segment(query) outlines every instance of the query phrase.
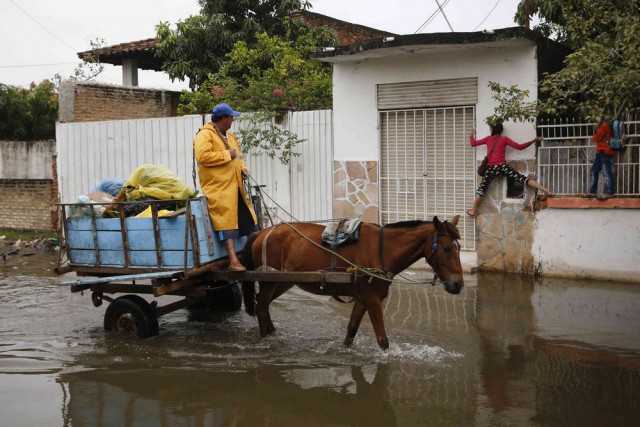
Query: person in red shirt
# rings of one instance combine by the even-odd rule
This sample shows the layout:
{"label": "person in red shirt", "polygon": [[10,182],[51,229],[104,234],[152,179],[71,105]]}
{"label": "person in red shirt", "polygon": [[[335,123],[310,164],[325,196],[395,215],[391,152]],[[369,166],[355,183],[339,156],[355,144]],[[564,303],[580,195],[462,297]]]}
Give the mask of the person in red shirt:
{"label": "person in red shirt", "polygon": [[492,127],[491,135],[476,141],[474,137],[474,131],[470,136],[470,143],[472,147],[483,145],[487,144],[488,159],[486,171],[476,192],[476,196],[474,200],[471,208],[467,210],[467,215],[475,218],[477,209],[491,182],[498,176],[507,176],[545,193],[546,197],[554,196],[551,191],[534,180],[521,174],[511,167],[506,162],[506,147],[508,146],[518,150],[522,150],[534,143],[539,143],[544,138],[538,137],[530,141],[520,144],[515,142],[506,136],[502,136],[503,128],[503,124],[499,123]]}
{"label": "person in red shirt", "polygon": [[592,197],[596,196],[598,185],[600,171],[602,171],[606,181],[606,191],[603,196],[604,200],[613,197],[615,180],[614,177],[612,160],[616,152],[609,147],[608,142],[611,138],[611,129],[608,122],[602,121],[598,126],[596,131],[591,140],[596,142],[596,155],[590,171],[591,177],[591,182],[588,197]]}

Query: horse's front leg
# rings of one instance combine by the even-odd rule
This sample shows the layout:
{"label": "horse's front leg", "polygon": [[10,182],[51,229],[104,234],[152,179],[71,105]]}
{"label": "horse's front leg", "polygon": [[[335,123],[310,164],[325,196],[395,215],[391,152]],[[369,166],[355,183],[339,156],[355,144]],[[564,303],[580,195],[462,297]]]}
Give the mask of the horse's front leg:
{"label": "horse's front leg", "polygon": [[356,300],[353,308],[347,330],[347,334],[343,344],[347,346],[351,345],[358,330],[362,319],[366,311],[365,305],[360,301]]}
{"label": "horse's front leg", "polygon": [[382,300],[377,300],[373,301],[367,301],[367,311],[371,320],[376,336],[377,341],[380,347],[384,350],[388,350],[389,346],[388,338],[386,334],[383,315],[382,304]]}
{"label": "horse's front leg", "polygon": [[259,286],[260,286],[256,299],[256,308],[255,310],[259,325],[260,335],[264,337],[276,330],[270,318],[269,307],[276,289],[276,283],[270,282],[260,282]]}

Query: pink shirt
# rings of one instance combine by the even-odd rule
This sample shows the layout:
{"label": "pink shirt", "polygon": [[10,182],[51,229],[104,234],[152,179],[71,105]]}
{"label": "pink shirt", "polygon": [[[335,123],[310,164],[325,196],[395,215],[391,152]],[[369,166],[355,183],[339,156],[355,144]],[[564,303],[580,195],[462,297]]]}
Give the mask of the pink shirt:
{"label": "pink shirt", "polygon": [[491,153],[488,159],[488,165],[494,165],[504,163],[506,163],[506,147],[509,146],[518,150],[522,150],[530,146],[535,141],[531,141],[520,144],[515,142],[506,136],[496,135],[491,135],[476,141],[471,135],[470,138],[470,143],[472,147],[474,147],[486,144],[487,146],[487,154],[491,151],[494,144],[497,144]]}

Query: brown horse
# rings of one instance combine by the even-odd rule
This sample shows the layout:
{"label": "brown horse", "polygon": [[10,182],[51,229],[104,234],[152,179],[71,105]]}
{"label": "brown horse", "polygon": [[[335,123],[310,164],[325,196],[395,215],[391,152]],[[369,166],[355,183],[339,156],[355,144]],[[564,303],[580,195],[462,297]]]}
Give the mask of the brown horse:
{"label": "brown horse", "polygon": [[[265,336],[275,331],[269,312],[270,303],[295,285],[313,294],[352,297],[355,301],[344,343],[349,346],[353,341],[365,312],[369,314],[378,343],[382,349],[388,349],[389,344],[384,325],[382,302],[387,297],[391,280],[384,279],[385,275],[390,279],[424,257],[444,284],[446,291],[452,294],[460,293],[464,282],[457,239],[461,238],[456,227],[460,216],[456,216],[450,221],[440,222],[436,216],[432,222],[422,221],[402,222],[383,226],[367,223],[361,224],[359,241],[335,250],[339,257],[332,256],[329,251],[321,246],[321,235],[325,226],[311,223],[289,223],[267,228],[251,235],[245,245],[244,261],[249,268],[264,266],[263,251],[266,255],[266,265],[272,269],[291,272],[343,270],[350,266],[341,257],[360,267],[378,269],[376,276],[361,275],[354,284],[334,284],[274,282],[260,282],[259,291],[256,298],[254,282],[242,282],[243,293],[246,313],[257,316],[261,335]],[[268,241],[263,249],[265,237]]]}

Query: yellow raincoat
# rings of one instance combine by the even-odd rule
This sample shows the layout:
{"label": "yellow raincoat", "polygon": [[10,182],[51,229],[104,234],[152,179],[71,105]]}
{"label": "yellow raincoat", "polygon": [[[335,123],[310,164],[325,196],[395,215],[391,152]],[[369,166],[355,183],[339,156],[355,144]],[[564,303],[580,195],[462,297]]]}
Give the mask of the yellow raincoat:
{"label": "yellow raincoat", "polygon": [[208,208],[215,230],[233,230],[238,229],[238,192],[240,192],[243,200],[250,212],[255,225],[258,222],[248,195],[245,191],[242,182],[242,170],[246,168],[241,156],[237,139],[231,132],[227,131],[226,134],[229,146],[237,151],[236,159],[231,159],[231,155],[221,136],[217,132],[212,123],[207,123],[198,133],[194,140],[195,157],[198,163],[198,172],[201,189],[208,200]]}

